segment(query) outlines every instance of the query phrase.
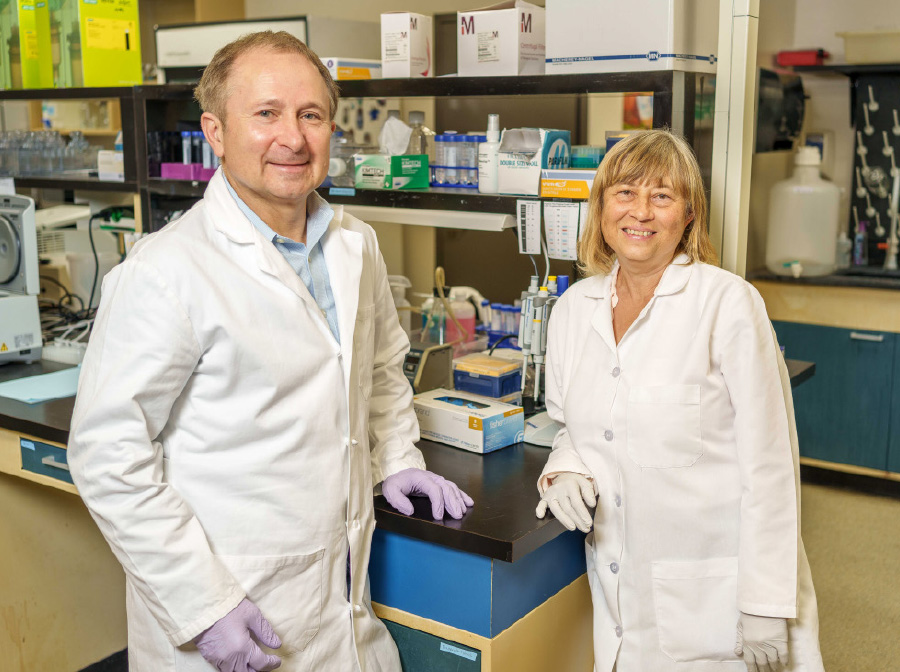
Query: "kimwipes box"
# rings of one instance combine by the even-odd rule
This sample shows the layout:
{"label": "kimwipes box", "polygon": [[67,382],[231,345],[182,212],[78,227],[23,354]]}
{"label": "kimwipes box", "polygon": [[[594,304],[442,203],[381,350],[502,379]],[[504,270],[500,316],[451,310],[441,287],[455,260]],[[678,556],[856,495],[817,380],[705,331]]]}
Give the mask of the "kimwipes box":
{"label": "kimwipes box", "polygon": [[459,76],[507,76],[545,74],[545,9],[520,0],[514,0],[467,12],[457,12],[457,56]]}
{"label": "kimwipes box", "polygon": [[506,194],[538,195],[540,191],[541,175],[543,169],[565,169],[569,167],[570,153],[570,131],[537,128],[504,129],[500,141],[498,176],[499,193]]}
{"label": "kimwipes box", "polygon": [[487,453],[520,442],[524,439],[524,410],[520,407],[490,400],[484,397],[454,390],[438,389],[413,396],[414,408],[418,419],[421,437],[477,453]]}
{"label": "kimwipes box", "polygon": [[409,12],[392,12],[381,14],[381,34],[382,78],[416,78],[433,76],[433,17]]}
{"label": "kimwipes box", "polygon": [[591,0],[546,0],[546,74],[597,73],[654,70],[675,70],[715,73],[718,41],[718,0]]}

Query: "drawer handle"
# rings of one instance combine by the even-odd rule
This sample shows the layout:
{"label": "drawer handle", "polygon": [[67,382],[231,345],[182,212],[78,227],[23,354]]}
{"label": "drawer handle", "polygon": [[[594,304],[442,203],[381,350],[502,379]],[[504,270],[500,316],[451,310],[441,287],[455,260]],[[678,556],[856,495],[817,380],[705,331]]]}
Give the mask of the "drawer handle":
{"label": "drawer handle", "polygon": [[877,342],[879,343],[884,341],[884,334],[870,334],[860,333],[854,331],[850,333],[850,338],[854,340],[866,341],[871,342]]}
{"label": "drawer handle", "polygon": [[41,462],[43,465],[63,470],[68,472],[70,469],[66,463],[57,461],[51,456],[47,456],[42,458]]}

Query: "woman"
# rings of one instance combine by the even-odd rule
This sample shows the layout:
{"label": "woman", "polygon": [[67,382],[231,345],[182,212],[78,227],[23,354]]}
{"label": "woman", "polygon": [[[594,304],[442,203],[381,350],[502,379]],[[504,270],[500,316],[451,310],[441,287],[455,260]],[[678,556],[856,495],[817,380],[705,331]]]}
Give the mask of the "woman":
{"label": "woman", "polygon": [[583,272],[589,277],[573,286],[556,304],[549,327],[546,406],[560,428],[538,485],[542,498],[536,514],[542,518],[548,508],[570,529],[595,530],[588,538],[587,562],[594,607],[595,672],[643,672],[739,670],[822,672],[815,597],[800,534],[797,444],[788,374],[760,296],[746,281],[717,267],[707,232],[707,209],[700,171],[688,143],[664,130],[633,135],[611,148],[598,170],[589,199],[590,215],[578,249]]}

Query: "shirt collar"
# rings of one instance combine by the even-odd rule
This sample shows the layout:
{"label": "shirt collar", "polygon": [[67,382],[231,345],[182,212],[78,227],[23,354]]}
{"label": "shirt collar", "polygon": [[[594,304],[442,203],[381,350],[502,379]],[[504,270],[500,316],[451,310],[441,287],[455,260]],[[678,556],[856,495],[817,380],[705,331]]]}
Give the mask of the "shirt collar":
{"label": "shirt collar", "polygon": [[[693,264],[686,253],[679,253],[665,270],[654,292],[654,296],[665,296],[674,294],[682,290],[690,279]],[[602,276],[595,276],[589,279],[591,284],[585,289],[585,295],[593,298],[610,299],[613,293],[612,284],[617,275],[619,268],[619,263],[616,259],[610,272]]]}
{"label": "shirt collar", "polygon": [[[306,247],[311,249],[318,243],[327,231],[335,213],[328,202],[313,190],[307,198],[306,206],[307,216],[307,226]],[[281,237],[259,217],[238,195],[223,172],[223,177],[228,191],[241,211],[261,234],[268,241],[274,242]],[[288,244],[299,244],[291,240]]]}

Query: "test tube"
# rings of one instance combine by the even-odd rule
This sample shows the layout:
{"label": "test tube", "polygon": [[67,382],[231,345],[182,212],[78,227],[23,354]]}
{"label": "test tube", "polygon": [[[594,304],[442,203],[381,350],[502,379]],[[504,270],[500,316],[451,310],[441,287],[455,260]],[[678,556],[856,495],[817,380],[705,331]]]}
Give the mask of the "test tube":
{"label": "test tube", "polygon": [[433,170],[432,183],[437,186],[443,186],[446,182],[445,157],[446,137],[444,134],[437,134],[435,137],[435,166]]}
{"label": "test tube", "polygon": [[211,146],[204,136],[202,144],[202,164],[204,169],[211,169],[214,167],[213,160],[214,155]]}
{"label": "test tube", "polygon": [[479,147],[481,143],[487,142],[487,135],[473,135],[474,140],[472,144],[472,162],[470,170],[470,185],[477,187],[479,179],[478,164],[478,157]]}
{"label": "test tube", "polygon": [[203,156],[202,146],[205,139],[204,135],[202,131],[194,131],[191,133],[192,139],[192,163],[198,164],[202,164]]}
{"label": "test tube", "polygon": [[181,131],[181,137],[182,159],[182,164],[187,165],[191,164],[192,152],[191,131]]}
{"label": "test tube", "polygon": [[465,173],[461,181],[467,186],[477,186],[477,156],[478,136],[474,135],[464,135],[465,142],[464,145],[465,148],[464,153],[465,158],[464,163],[465,169]]}
{"label": "test tube", "polygon": [[490,312],[491,318],[490,327],[492,331],[500,332],[503,331],[503,319],[502,304],[498,303],[492,303]]}
{"label": "test tube", "polygon": [[460,137],[455,131],[445,133],[444,160],[446,179],[446,183],[450,185],[458,185],[459,181],[459,161]]}

